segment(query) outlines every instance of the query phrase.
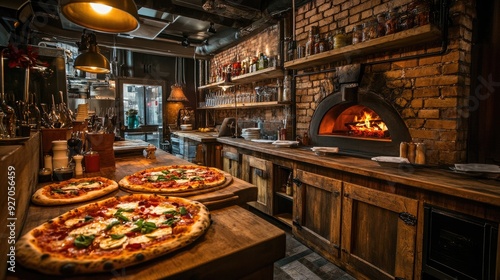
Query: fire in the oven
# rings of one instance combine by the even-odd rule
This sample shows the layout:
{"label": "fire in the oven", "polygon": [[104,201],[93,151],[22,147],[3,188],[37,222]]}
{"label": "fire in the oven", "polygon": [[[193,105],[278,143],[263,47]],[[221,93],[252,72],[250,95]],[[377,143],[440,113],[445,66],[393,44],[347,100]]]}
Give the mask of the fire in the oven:
{"label": "fire in the oven", "polygon": [[370,113],[370,112],[363,111],[361,116],[355,116],[353,122],[345,123],[345,125],[349,130],[349,135],[358,137],[381,138],[389,138],[389,132],[387,127],[385,123],[374,112]]}

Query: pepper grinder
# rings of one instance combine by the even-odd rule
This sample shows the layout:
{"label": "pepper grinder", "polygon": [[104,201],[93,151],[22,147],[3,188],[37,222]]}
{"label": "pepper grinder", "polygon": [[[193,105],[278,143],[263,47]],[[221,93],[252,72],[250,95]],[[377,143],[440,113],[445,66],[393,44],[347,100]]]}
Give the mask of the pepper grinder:
{"label": "pepper grinder", "polygon": [[72,157],[75,163],[75,174],[76,176],[83,175],[83,171],[82,162],[83,156],[81,155],[76,155]]}

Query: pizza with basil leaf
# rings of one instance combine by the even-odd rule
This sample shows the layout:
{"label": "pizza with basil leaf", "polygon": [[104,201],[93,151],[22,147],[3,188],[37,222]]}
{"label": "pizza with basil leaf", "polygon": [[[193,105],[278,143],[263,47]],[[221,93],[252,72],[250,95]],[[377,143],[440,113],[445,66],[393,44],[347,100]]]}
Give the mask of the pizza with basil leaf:
{"label": "pizza with basil leaf", "polygon": [[19,239],[16,245],[16,259],[24,266],[46,274],[65,275],[110,271],[144,262],[181,248],[193,242],[206,231],[210,224],[210,214],[206,206],[198,202],[178,197],[166,197],[153,194],[133,194],[125,196],[109,198],[73,209],[31,230]]}
{"label": "pizza with basil leaf", "polygon": [[189,191],[214,188],[225,184],[226,180],[226,174],[219,169],[211,167],[192,165],[170,165],[168,166],[163,166],[146,169],[125,177],[118,182],[119,186],[124,189],[136,192],[142,192],[168,194],[180,193]]}

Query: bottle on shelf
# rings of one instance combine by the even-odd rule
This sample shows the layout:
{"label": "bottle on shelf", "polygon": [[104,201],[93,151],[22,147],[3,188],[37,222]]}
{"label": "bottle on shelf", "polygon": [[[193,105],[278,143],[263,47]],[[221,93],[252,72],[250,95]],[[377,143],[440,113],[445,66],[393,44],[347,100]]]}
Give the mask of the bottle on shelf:
{"label": "bottle on shelf", "polygon": [[294,172],[290,171],[286,185],[286,194],[289,196],[293,196],[293,173]]}

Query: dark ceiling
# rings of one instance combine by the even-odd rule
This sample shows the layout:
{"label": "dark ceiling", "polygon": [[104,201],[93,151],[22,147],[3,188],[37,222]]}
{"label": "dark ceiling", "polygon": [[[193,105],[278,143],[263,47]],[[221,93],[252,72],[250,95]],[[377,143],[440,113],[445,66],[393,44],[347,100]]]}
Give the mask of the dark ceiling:
{"label": "dark ceiling", "polygon": [[[291,12],[293,4],[291,0],[163,0],[159,1],[147,0],[135,0],[140,18],[140,26],[137,30],[124,34],[108,34],[96,32],[98,42],[101,47],[113,47],[133,50],[138,52],[187,57],[207,58],[211,55],[231,46],[245,38],[261,31],[267,27],[274,24],[282,17]],[[59,42],[73,43],[79,40],[82,33],[83,28],[70,22],[59,14],[58,0],[11,0],[6,3],[0,3],[0,14],[2,18],[3,35],[7,33],[16,33],[9,38],[20,43],[48,42],[52,41]],[[311,0],[298,0],[296,6],[302,5]],[[25,23],[19,27],[14,28],[15,21]],[[181,42],[187,39],[190,46],[183,46]],[[208,32],[211,25],[217,32]]]}

